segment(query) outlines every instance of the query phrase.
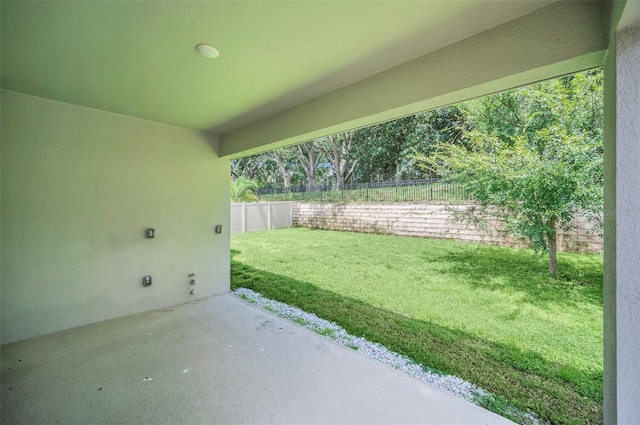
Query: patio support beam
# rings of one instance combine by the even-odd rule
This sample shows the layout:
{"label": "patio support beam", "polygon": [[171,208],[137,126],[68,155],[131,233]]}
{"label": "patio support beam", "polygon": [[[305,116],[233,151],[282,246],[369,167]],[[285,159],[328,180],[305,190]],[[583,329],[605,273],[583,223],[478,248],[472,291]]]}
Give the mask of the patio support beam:
{"label": "patio support beam", "polygon": [[640,215],[640,174],[637,167],[640,162],[640,79],[640,4],[628,1],[620,18],[624,3],[615,2],[612,7],[610,44],[605,69],[605,173],[604,332],[604,424],[625,424],[640,423],[640,411],[637,405],[637,396],[640,391],[640,369],[638,365],[638,355],[640,348],[640,286],[638,279],[640,273],[640,227],[637,222]]}
{"label": "patio support beam", "polygon": [[221,136],[221,155],[235,158],[301,142],[334,133],[385,121],[546,79],[602,65],[607,44],[605,2],[574,2],[570,1],[554,3],[523,16],[480,33],[299,105],[256,123]]}

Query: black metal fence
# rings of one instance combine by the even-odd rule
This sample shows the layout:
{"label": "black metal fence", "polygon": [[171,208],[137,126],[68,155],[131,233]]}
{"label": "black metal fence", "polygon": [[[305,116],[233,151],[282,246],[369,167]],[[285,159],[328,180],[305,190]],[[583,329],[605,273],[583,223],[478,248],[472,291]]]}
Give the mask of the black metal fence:
{"label": "black metal fence", "polygon": [[409,202],[432,201],[460,201],[469,199],[463,187],[458,184],[444,183],[439,179],[425,179],[421,180],[409,180],[351,184],[345,185],[335,185],[301,186],[291,187],[287,190],[283,187],[275,187],[261,188],[256,192],[261,201],[280,201],[325,202],[347,203],[366,202]]}

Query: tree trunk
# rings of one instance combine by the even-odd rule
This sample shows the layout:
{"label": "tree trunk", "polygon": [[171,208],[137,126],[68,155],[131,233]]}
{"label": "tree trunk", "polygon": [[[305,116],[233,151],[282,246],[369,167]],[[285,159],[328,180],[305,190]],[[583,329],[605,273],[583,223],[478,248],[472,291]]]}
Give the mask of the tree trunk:
{"label": "tree trunk", "polygon": [[354,172],[359,159],[354,159],[349,167],[349,153],[352,149],[355,137],[355,131],[348,131],[348,132],[331,135],[326,138],[324,143],[319,146],[329,161],[333,166],[336,177],[336,181],[338,188],[342,188],[347,183]]}
{"label": "tree trunk", "polygon": [[307,181],[309,190],[311,191],[315,185],[316,158],[315,151],[315,141],[311,141],[306,144],[302,145],[298,145],[295,152],[299,162],[302,166],[307,176]]}
{"label": "tree trunk", "polygon": [[274,150],[272,153],[273,157],[276,162],[281,174],[283,179],[284,189],[285,194],[290,192],[290,186],[291,178],[294,172],[287,170],[285,165],[282,160],[279,152]]}
{"label": "tree trunk", "polygon": [[341,190],[344,186],[344,179],[342,175],[343,174],[338,173],[336,176],[336,190]]}
{"label": "tree trunk", "polygon": [[554,278],[557,277],[557,233],[555,227],[555,220],[551,220],[549,224],[552,230],[548,230],[546,233],[549,252],[549,272]]}
{"label": "tree trunk", "polygon": [[307,173],[308,186],[311,190],[315,185],[315,174],[316,164],[315,151],[315,147],[312,141],[309,147],[308,155],[309,169]]}

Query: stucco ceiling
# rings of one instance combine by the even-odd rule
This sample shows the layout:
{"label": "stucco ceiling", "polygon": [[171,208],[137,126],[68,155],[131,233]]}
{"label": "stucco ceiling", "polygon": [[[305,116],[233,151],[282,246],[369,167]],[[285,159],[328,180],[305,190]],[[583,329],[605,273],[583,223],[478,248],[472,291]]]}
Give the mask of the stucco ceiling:
{"label": "stucco ceiling", "polygon": [[[226,2],[54,2],[2,1],[1,6],[1,88],[174,125],[221,134],[237,129],[411,59],[505,22],[551,3],[538,1],[290,2],[279,1],[259,2],[232,1]],[[200,57],[193,48],[199,43],[211,43],[222,53],[218,59],[210,60]]]}

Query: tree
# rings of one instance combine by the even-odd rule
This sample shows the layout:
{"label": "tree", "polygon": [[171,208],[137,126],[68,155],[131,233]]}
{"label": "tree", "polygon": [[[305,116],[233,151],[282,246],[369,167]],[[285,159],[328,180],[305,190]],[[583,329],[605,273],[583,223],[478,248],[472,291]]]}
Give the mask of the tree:
{"label": "tree", "polygon": [[295,152],[295,147],[289,147],[285,148],[282,148],[271,151],[272,158],[276,163],[283,182],[285,194],[290,192],[292,178],[298,170],[298,165]]}
{"label": "tree", "polygon": [[415,153],[428,155],[432,153],[437,143],[455,141],[459,140],[462,129],[466,128],[466,116],[458,105],[453,105],[434,110],[425,112],[372,126],[358,130],[355,146],[355,154],[359,160],[356,172],[357,178],[366,181],[371,181],[372,176],[382,180],[424,178],[424,171],[416,163]]}
{"label": "tree", "polygon": [[490,215],[503,219],[508,232],[527,239],[535,250],[549,252],[549,272],[557,277],[557,230],[570,228],[573,216],[579,212],[586,213],[588,218],[600,226],[603,207],[602,200],[603,187],[602,146],[602,80],[600,72],[590,72],[547,82],[503,93],[467,104],[473,129],[464,131],[464,143],[460,145],[440,143],[434,155],[420,157],[421,161],[446,180],[461,183],[477,203],[462,214],[462,218],[478,222]]}
{"label": "tree", "polygon": [[358,158],[366,163],[369,171],[373,171],[385,180],[406,178],[411,172],[405,165],[405,159],[409,157],[410,150],[419,143],[416,132],[419,123],[425,114],[417,114],[374,125],[360,130],[358,136]]}
{"label": "tree", "polygon": [[231,161],[231,176],[233,180],[235,180],[240,177],[245,177],[252,180],[263,166],[262,162],[256,160],[256,156],[252,157],[248,157],[237,159]]}
{"label": "tree", "polygon": [[290,148],[280,149],[276,154],[269,152],[231,161],[231,171],[233,179],[243,176],[255,182],[261,187],[270,187],[282,182],[287,190],[295,184],[303,184],[306,178],[307,187],[313,187],[316,183],[332,167],[340,186],[350,181],[371,181],[373,176],[385,180],[422,178],[421,169],[416,165],[414,152],[428,154],[432,152],[436,143],[440,141],[457,140],[461,129],[465,127],[465,116],[457,104],[356,130],[310,141]]}
{"label": "tree", "polygon": [[319,140],[319,146],[325,155],[327,159],[333,166],[337,181],[337,187],[343,187],[349,181],[354,172],[359,160],[352,158],[353,154],[352,149],[353,149],[357,130],[353,130],[342,133],[335,134]]}
{"label": "tree", "polygon": [[317,155],[316,140],[311,141],[306,143],[300,144],[296,146],[296,155],[299,163],[305,171],[307,178],[307,184],[309,189],[311,189],[315,186],[315,182],[317,162]]}
{"label": "tree", "polygon": [[256,183],[241,176],[235,180],[231,182],[230,194],[232,202],[238,203],[245,202],[257,202],[258,198],[255,193],[258,188]]}
{"label": "tree", "polygon": [[254,182],[259,186],[272,185],[276,182],[277,176],[277,167],[270,154],[268,152],[237,159],[231,161],[231,176],[234,181],[239,177],[243,177]]}

